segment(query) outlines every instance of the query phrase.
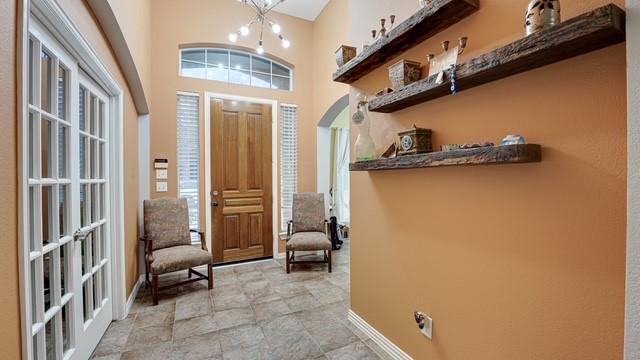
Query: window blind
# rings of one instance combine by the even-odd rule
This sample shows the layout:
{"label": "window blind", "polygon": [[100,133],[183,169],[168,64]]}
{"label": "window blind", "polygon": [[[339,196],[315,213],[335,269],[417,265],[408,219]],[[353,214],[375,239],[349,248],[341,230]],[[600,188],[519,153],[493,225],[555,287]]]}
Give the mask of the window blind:
{"label": "window blind", "polygon": [[[195,229],[200,230],[199,219],[199,170],[200,166],[199,137],[199,97],[195,95],[177,94],[178,155],[178,179],[179,197],[186,198],[189,206],[189,217],[191,229]],[[197,243],[201,242],[197,234],[192,234],[192,242]]]}
{"label": "window blind", "polygon": [[297,191],[297,106],[283,105],[280,107],[281,113],[281,202],[281,223],[283,231],[287,229],[287,222],[292,219],[292,202],[293,196]]}

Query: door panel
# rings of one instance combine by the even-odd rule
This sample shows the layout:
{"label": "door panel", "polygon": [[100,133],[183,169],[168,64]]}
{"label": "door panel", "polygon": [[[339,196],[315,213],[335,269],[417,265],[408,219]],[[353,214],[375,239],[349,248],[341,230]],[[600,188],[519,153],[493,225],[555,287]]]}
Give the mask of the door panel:
{"label": "door panel", "polygon": [[[92,80],[82,74],[75,60],[33,16],[29,23],[29,51],[28,73],[29,103],[23,142],[29,146],[24,157],[26,172],[27,197],[24,201],[29,215],[26,219],[29,269],[24,279],[26,284],[25,297],[30,309],[25,320],[31,331],[25,356],[29,359],[85,359],[89,357],[112,319],[110,265],[110,220],[107,215],[109,206],[108,156],[109,136],[107,124],[109,98]],[[89,235],[84,240],[73,236],[80,228]]]}
{"label": "door panel", "polygon": [[221,263],[259,258],[272,255],[273,236],[272,231],[272,205],[271,106],[259,104],[214,99],[211,104],[212,142],[212,192],[213,242],[212,246],[215,263]]}

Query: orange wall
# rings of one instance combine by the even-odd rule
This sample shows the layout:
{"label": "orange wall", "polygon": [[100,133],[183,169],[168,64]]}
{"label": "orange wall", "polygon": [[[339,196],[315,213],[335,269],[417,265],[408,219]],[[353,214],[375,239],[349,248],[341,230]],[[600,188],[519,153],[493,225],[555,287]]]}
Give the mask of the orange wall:
{"label": "orange wall", "polygon": [[[354,171],[351,178],[352,263],[352,309],[415,359],[618,359],[622,357],[624,319],[626,199],[626,138],[625,45],[621,44],[489,84],[388,115],[372,114],[372,130],[379,152],[391,143],[397,131],[415,125],[434,129],[434,145],[488,140],[498,142],[507,134],[517,133],[544,147],[542,163],[485,167],[456,167],[370,173]],[[425,54],[438,51],[440,40],[470,36],[469,48],[462,61],[524,35],[522,18],[528,1],[481,0],[481,11],[405,53],[403,57],[425,63]],[[395,11],[400,21],[418,8],[416,0],[395,1],[392,9],[384,9],[383,0],[355,0],[351,1],[351,41],[358,46],[381,17]],[[352,104],[357,91],[373,94],[388,84],[386,65],[352,85]],[[563,0],[563,17],[567,19],[610,1]],[[435,322],[433,342],[419,334],[412,316],[416,309],[430,314]],[[624,8],[624,0],[615,0],[618,5]]]}
{"label": "orange wall", "polygon": [[134,1],[126,0],[108,0],[109,4],[112,8],[132,56],[142,83],[147,102],[150,107],[151,69],[151,49],[150,45],[151,41],[151,0],[138,0]]}
{"label": "orange wall", "polygon": [[336,71],[335,52],[339,46],[349,42],[349,21],[348,17],[349,5],[349,0],[331,0],[313,23],[313,79],[313,117],[316,125],[331,106],[338,100],[348,93],[350,86],[332,81],[332,74]]}
{"label": "orange wall", "polygon": [[[204,228],[206,199],[204,184],[205,159],[204,138],[204,92],[210,92],[274,100],[298,105],[298,127],[299,131],[298,150],[299,191],[315,191],[315,125],[318,120],[314,119],[312,108],[312,26],[311,22],[273,12],[272,17],[281,24],[284,34],[290,39],[292,46],[285,50],[270,32],[264,34],[264,47],[269,54],[280,58],[294,65],[294,91],[278,91],[179,76],[179,45],[185,44],[203,43],[207,44],[226,43],[229,32],[238,28],[252,17],[251,10],[234,0],[222,0],[214,2],[207,0],[189,0],[185,1],[155,0],[152,9],[152,78],[155,85],[152,89],[154,108],[151,124],[151,159],[166,157],[169,161],[169,191],[165,193],[155,193],[155,182],[152,172],[151,197],[177,196],[177,146],[176,91],[186,91],[200,94],[201,142],[201,183],[200,190],[203,201],[200,211],[202,228]],[[258,42],[258,29],[255,25],[249,38],[241,38],[236,45],[254,48]]]}
{"label": "orange wall", "polygon": [[17,6],[16,1],[2,1],[0,7],[0,63],[0,95],[4,103],[0,108],[0,132],[2,136],[0,143],[0,197],[0,228],[3,232],[0,236],[0,252],[3,256],[0,266],[0,305],[0,348],[2,348],[2,356],[8,359],[19,359],[21,352],[21,342],[18,267],[17,198],[18,194],[17,171],[17,148],[16,79],[16,28]]}

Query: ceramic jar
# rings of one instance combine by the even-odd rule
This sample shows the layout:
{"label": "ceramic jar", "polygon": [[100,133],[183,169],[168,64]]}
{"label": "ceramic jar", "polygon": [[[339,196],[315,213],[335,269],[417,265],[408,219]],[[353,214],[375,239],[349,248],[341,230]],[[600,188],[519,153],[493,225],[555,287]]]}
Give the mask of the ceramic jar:
{"label": "ceramic jar", "polygon": [[541,30],[557,25],[561,22],[560,9],[560,0],[533,0],[528,4],[525,20],[526,36],[530,35]]}

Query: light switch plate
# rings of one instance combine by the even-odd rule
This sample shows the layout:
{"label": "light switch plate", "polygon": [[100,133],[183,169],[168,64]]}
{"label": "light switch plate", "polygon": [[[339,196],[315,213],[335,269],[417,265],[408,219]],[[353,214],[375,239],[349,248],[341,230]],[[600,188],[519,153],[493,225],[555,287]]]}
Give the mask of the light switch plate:
{"label": "light switch plate", "polygon": [[168,170],[166,169],[156,169],[156,179],[160,179],[165,180],[163,179],[168,179]]}
{"label": "light switch plate", "polygon": [[425,325],[422,330],[420,328],[420,332],[429,339],[432,339],[433,335],[433,320],[431,317],[427,316],[425,318]]}
{"label": "light switch plate", "polygon": [[166,182],[156,182],[156,192],[167,192],[168,190],[168,183]]}

